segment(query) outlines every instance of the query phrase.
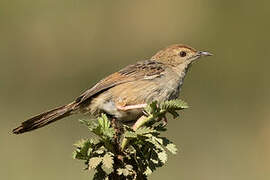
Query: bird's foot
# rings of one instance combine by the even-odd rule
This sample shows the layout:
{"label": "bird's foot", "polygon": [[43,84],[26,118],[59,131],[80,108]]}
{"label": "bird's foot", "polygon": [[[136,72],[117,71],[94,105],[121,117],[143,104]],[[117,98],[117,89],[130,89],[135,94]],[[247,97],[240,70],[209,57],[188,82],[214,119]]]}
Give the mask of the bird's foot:
{"label": "bird's foot", "polygon": [[141,109],[146,107],[148,105],[146,104],[136,104],[138,105],[134,105],[122,106],[118,105],[117,108],[119,110],[125,111],[135,109]]}

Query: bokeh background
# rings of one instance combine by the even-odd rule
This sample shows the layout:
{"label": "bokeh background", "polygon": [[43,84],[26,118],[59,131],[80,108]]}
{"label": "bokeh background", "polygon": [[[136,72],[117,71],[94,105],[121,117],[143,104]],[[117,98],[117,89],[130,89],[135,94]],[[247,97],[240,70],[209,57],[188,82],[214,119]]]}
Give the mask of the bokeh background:
{"label": "bokeh background", "polygon": [[91,173],[83,170],[83,163],[72,159],[73,143],[82,138],[89,136],[88,130],[78,123],[79,116],[74,116],[37,131],[19,136],[11,135],[11,130],[21,122],[31,116],[46,110],[69,102],[103,77],[127,65],[150,57],[160,49],[174,43],[186,43],[198,49],[211,51],[215,56],[203,59],[194,65],[186,78],[180,97],[192,107],[185,111],[181,119],[169,121],[169,130],[168,135],[182,151],[175,156],[170,156],[167,165],[152,175],[149,179],[222,180],[270,180],[270,96],[269,69],[270,65],[269,42],[270,19],[269,1],[229,0],[166,0],[130,1],[120,0],[114,1],[80,0],[0,0],[0,108],[1,117],[0,134],[0,180],[32,180],[62,179],[69,180],[78,179],[85,180],[90,179]]}

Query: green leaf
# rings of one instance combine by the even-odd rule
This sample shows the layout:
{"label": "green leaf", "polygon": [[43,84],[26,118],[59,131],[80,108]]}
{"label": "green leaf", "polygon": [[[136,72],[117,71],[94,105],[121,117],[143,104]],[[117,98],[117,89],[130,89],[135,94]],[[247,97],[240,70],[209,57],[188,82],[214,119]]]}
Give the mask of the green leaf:
{"label": "green leaf", "polygon": [[158,153],[158,157],[160,161],[164,164],[166,163],[167,159],[167,155],[166,151],[161,151],[163,152]]}
{"label": "green leaf", "polygon": [[90,155],[92,151],[93,143],[91,140],[80,140],[80,141],[75,144],[74,144],[77,148],[73,155],[73,158],[78,159],[84,160],[88,160],[89,159],[89,155]]}
{"label": "green leaf", "polygon": [[106,173],[107,174],[111,174],[109,173],[113,172],[113,165],[114,163],[113,158],[113,154],[111,153],[107,153],[103,156],[102,161],[102,168]]}
{"label": "green leaf", "polygon": [[102,112],[101,117],[98,118],[98,122],[99,124],[103,129],[104,130],[108,129],[110,126],[110,122],[105,114],[104,115]]}
{"label": "green leaf", "polygon": [[94,151],[94,153],[100,154],[98,155],[104,154],[104,153],[106,150],[102,145],[100,148]]}
{"label": "green leaf", "polygon": [[165,148],[173,154],[176,154],[178,150],[175,144],[165,137],[160,138],[162,141],[161,142],[164,147],[165,145]]}
{"label": "green leaf", "polygon": [[123,175],[126,176],[130,175],[130,171],[126,169],[123,169]]}
{"label": "green leaf", "polygon": [[130,171],[134,170],[133,169],[133,166],[131,165],[126,165],[125,168]]}
{"label": "green leaf", "polygon": [[90,121],[88,120],[90,119],[79,119],[79,122],[84,125],[87,126],[89,126]]}
{"label": "green leaf", "polygon": [[135,132],[131,131],[127,131],[124,133],[124,137],[129,138],[136,138],[137,136],[137,134]]}
{"label": "green leaf", "polygon": [[100,157],[94,157],[90,159],[88,165],[89,163],[89,169],[94,169],[102,162],[102,158]]}
{"label": "green leaf", "polygon": [[90,131],[95,133],[96,135],[100,135],[100,131],[96,130],[98,129],[98,125],[97,120],[92,120],[94,121],[89,122],[88,126],[87,126]]}
{"label": "green leaf", "polygon": [[169,110],[170,109],[179,110],[188,108],[188,107],[187,103],[181,100],[177,99],[173,100],[167,101],[161,103],[160,105],[161,109]]}
{"label": "green leaf", "polygon": [[173,154],[176,154],[178,150],[176,147],[177,146],[171,143],[169,144],[166,146],[165,146],[168,150],[169,151]]}
{"label": "green leaf", "polygon": [[95,174],[94,175],[93,180],[105,180],[107,176],[105,172],[98,166],[95,170]]}
{"label": "green leaf", "polygon": [[99,128],[98,126],[99,133],[100,135],[104,135],[105,137],[106,139],[106,137],[111,139],[112,137],[113,139],[114,133],[114,129],[110,127],[111,123],[110,122],[105,114],[102,114],[101,117],[98,118]]}
{"label": "green leaf", "polygon": [[167,130],[166,126],[162,123],[160,123],[156,125],[153,127],[156,131],[166,131]]}
{"label": "green leaf", "polygon": [[128,169],[124,168],[118,168],[117,170],[117,174],[120,175],[124,175],[126,177],[130,175],[130,171]]}
{"label": "green leaf", "polygon": [[135,154],[136,154],[136,149],[132,146],[128,146],[126,150],[127,150],[128,154],[126,154],[126,157],[130,159],[130,155]]}
{"label": "green leaf", "polygon": [[77,152],[75,150],[72,154],[72,158],[74,159],[78,159],[76,158],[77,156]]}
{"label": "green leaf", "polygon": [[73,145],[78,148],[82,148],[84,146],[85,142],[89,141],[88,140],[82,139],[78,141]]}
{"label": "green leaf", "polygon": [[111,126],[111,125],[110,121],[105,114],[102,114],[101,117],[100,117],[96,120],[86,121],[88,120],[80,120],[80,122],[86,125],[91,132],[92,132],[101,138],[106,139],[112,139],[115,133],[113,128],[109,126]]}
{"label": "green leaf", "polygon": [[146,170],[145,170],[144,174],[147,176],[151,175],[153,171],[147,166]]}
{"label": "green leaf", "polygon": [[123,173],[123,168],[118,168],[117,170],[117,174],[120,175],[124,174]]}
{"label": "green leaf", "polygon": [[155,159],[151,159],[153,158],[149,159],[155,164],[159,164],[159,161]]}
{"label": "green leaf", "polygon": [[95,129],[96,129],[98,125],[97,120],[93,119],[80,119],[79,122],[84,125],[88,127],[88,128],[91,132]]}
{"label": "green leaf", "polygon": [[134,132],[138,135],[143,135],[147,134],[154,133],[157,131],[151,128],[147,127],[143,126],[145,127],[141,127],[139,128]]}
{"label": "green leaf", "polygon": [[158,107],[158,102],[157,101],[153,101],[153,102],[149,104],[145,107],[145,111],[149,114],[153,114],[153,115],[157,113],[160,109]]}
{"label": "green leaf", "polygon": [[122,175],[125,176],[125,177],[134,175],[133,172],[134,174],[133,167],[134,166],[127,164],[129,165],[127,165],[123,168],[119,168],[117,169],[117,173],[118,175]]}
{"label": "green leaf", "polygon": [[173,118],[177,118],[179,116],[178,112],[175,111],[177,110],[171,109],[170,110],[166,110],[172,115],[173,115]]}
{"label": "green leaf", "polygon": [[158,150],[164,151],[164,149],[160,142],[159,143],[159,138],[156,138],[156,137],[152,135],[148,135],[149,139],[148,137],[145,141],[150,142],[152,145],[153,143],[153,145],[155,149],[160,149]]}
{"label": "green leaf", "polygon": [[87,155],[89,158],[93,150],[92,148],[89,148],[87,152]]}

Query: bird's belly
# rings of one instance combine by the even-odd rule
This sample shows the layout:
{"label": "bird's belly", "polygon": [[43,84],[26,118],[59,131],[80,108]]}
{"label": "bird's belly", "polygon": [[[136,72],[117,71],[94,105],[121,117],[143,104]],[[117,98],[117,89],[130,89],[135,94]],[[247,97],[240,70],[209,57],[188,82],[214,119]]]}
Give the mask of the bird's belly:
{"label": "bird's belly", "polygon": [[108,101],[102,105],[101,109],[107,113],[113,116],[117,119],[123,122],[131,121],[135,121],[136,120],[142,115],[142,110],[144,109],[139,108],[135,109],[123,110],[119,110],[116,104],[112,101]]}
{"label": "bird's belly", "polygon": [[106,91],[96,97],[92,99],[90,104],[82,109],[81,109],[83,113],[89,113],[93,115],[99,115],[102,113],[106,113],[106,114],[111,116],[114,117],[120,121],[125,122],[130,121],[134,121],[138,119],[142,114],[142,110],[144,109],[135,109],[123,110],[119,109],[119,103],[122,103],[116,100],[118,99],[114,97],[110,91]]}

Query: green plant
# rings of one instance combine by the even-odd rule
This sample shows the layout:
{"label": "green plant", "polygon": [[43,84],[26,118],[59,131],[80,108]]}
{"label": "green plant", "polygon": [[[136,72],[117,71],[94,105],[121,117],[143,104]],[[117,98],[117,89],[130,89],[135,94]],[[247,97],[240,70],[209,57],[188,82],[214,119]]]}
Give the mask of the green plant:
{"label": "green plant", "polygon": [[179,116],[177,110],[182,110],[188,107],[186,103],[180,100],[172,100],[170,101],[166,101],[159,104],[157,102],[153,102],[146,107],[144,111],[144,115],[131,127],[117,123],[112,123],[104,113],[96,120],[80,120],[80,122],[87,126],[90,131],[96,135],[96,138],[92,139],[84,139],[75,144],[76,149],[73,158],[85,161],[86,169],[94,169],[94,180],[106,179],[110,180],[133,179],[147,179],[148,176],[159,167],[163,166],[167,160],[167,151],[168,151],[175,155],[177,151],[176,147],[168,138],[160,136],[162,132],[166,131],[166,114],[169,113],[175,118]]}

